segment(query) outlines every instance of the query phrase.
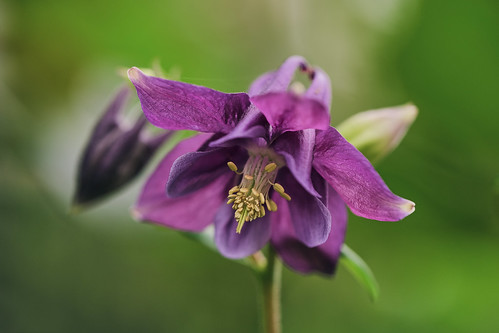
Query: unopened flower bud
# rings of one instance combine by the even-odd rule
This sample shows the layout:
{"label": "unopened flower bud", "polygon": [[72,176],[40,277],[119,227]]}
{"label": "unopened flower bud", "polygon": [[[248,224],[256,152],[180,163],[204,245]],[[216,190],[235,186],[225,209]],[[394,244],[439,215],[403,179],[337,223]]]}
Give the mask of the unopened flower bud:
{"label": "unopened flower bud", "polygon": [[167,132],[153,136],[145,133],[147,121],[142,114],[131,127],[124,124],[120,117],[130,92],[129,87],[120,90],[95,127],[81,157],[77,177],[77,182],[73,202],[73,209],[78,209],[103,197],[129,183],[144,167],[159,147],[171,136],[172,132]]}
{"label": "unopened flower bud", "polygon": [[405,105],[362,112],[352,116],[336,127],[340,133],[372,162],[378,161],[396,148],[417,116],[418,111],[417,107],[412,104],[405,104]]}

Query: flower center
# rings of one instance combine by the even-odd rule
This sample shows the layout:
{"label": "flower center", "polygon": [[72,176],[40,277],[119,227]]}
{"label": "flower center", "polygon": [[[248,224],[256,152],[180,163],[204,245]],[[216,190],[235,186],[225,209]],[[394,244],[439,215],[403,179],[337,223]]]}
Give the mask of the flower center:
{"label": "flower center", "polygon": [[269,197],[269,191],[271,187],[288,201],[292,198],[286,193],[281,185],[275,182],[279,168],[285,165],[281,158],[266,150],[249,151],[249,158],[244,167],[243,172],[238,172],[237,166],[232,162],[227,163],[229,168],[237,174],[243,174],[240,185],[232,187],[229,191],[228,200],[227,204],[231,204],[235,212],[234,216],[238,224],[236,229],[236,233],[240,233],[245,223],[266,215],[265,205],[269,211],[277,211],[277,204]]}

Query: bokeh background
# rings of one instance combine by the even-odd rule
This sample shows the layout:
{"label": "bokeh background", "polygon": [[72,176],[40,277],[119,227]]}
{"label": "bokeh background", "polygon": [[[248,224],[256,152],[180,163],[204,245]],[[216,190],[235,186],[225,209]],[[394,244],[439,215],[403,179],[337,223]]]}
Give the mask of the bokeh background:
{"label": "bokeh background", "polygon": [[156,60],[167,70],[179,70],[182,80],[229,92],[244,91],[258,74],[277,67],[287,56],[299,53],[331,75],[333,87],[333,125],[360,111],[412,101],[420,108],[420,115],[399,148],[376,167],[393,191],[418,203],[416,212],[400,223],[372,222],[350,215],[347,243],[371,265],[381,287],[380,299],[374,304],[342,266],[333,280],[318,276],[302,276],[285,269],[283,280],[283,332],[499,332],[499,156],[498,111],[499,7],[497,1],[440,0],[311,0],[123,1],[1,0],[0,11],[0,332],[256,332],[259,326],[257,285],[249,270],[168,229],[137,223],[127,213],[147,172],[124,192],[75,217],[68,214],[78,156],[97,117],[124,80],[116,74],[121,67],[149,67]]}

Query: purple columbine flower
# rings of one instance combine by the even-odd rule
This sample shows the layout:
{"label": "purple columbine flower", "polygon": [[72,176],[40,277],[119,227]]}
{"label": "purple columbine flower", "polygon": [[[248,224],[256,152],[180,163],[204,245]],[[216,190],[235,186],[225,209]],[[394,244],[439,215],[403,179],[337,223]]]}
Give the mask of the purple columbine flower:
{"label": "purple columbine flower", "polygon": [[77,182],[73,202],[73,208],[89,204],[102,198],[129,183],[144,167],[159,147],[171,136],[171,131],[153,136],[145,134],[147,121],[142,114],[133,125],[125,124],[121,118],[123,110],[131,89],[125,86],[117,94],[95,126],[82,155],[77,175]]}
{"label": "purple columbine flower", "polygon": [[[393,194],[366,158],[330,125],[329,110],[331,99],[330,79],[320,68],[311,68],[301,56],[289,57],[276,71],[263,74],[251,86],[248,93],[227,94],[203,87],[147,76],[136,68],[129,69],[129,77],[135,86],[145,115],[150,122],[165,129],[189,129],[212,134],[201,134],[180,143],[164,158],[145,185],[134,209],[136,218],[187,231],[200,231],[213,222],[215,227],[215,242],[220,252],[228,258],[243,258],[259,250],[269,241],[287,265],[303,273],[316,271],[333,274],[346,230],[347,214],[345,204],[356,214],[366,218],[385,221],[398,221],[414,211],[414,203]],[[289,88],[297,69],[307,74],[312,82],[304,93],[296,93]]]}

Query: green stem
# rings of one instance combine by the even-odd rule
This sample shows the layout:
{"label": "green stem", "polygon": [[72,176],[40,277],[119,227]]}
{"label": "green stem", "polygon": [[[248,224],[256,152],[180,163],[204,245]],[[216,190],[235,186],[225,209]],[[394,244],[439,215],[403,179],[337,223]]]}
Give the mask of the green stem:
{"label": "green stem", "polygon": [[271,248],[268,255],[266,268],[261,275],[261,282],[263,294],[264,333],[281,333],[281,315],[280,296],[281,286],[282,264],[278,259],[273,249]]}

